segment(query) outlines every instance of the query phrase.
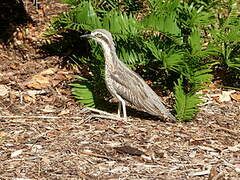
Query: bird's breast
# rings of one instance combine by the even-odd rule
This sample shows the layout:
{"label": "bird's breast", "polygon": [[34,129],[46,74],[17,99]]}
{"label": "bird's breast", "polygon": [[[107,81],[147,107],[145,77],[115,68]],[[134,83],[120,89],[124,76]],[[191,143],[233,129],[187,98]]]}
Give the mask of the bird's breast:
{"label": "bird's breast", "polygon": [[114,80],[111,78],[111,74],[113,71],[114,70],[112,65],[110,64],[105,64],[105,83],[108,90],[111,94],[112,96],[116,97],[116,92],[114,84]]}

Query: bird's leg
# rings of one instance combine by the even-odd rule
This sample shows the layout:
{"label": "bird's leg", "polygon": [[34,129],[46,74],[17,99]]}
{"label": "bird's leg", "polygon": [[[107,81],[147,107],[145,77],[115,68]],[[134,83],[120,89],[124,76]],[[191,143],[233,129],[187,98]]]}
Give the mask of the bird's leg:
{"label": "bird's leg", "polygon": [[126,106],[126,104],[124,100],[125,99],[122,99],[118,94],[117,96],[118,100],[121,102],[123,110],[123,119],[127,120]]}
{"label": "bird's leg", "polygon": [[118,116],[121,117],[121,102],[119,102],[118,105]]}
{"label": "bird's leg", "polygon": [[123,111],[123,118],[126,119],[127,119],[126,106],[124,99],[122,103]]}

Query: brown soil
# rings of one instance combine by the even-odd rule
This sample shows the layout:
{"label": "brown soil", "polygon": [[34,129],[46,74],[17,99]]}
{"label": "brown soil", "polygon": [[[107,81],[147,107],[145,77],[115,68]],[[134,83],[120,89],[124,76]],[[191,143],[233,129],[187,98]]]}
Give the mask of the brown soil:
{"label": "brown soil", "polygon": [[68,84],[72,79],[73,71],[66,68],[61,67],[61,59],[56,56],[43,57],[38,46],[44,38],[40,35],[45,31],[50,18],[66,10],[66,6],[53,0],[47,0],[41,3],[41,9],[37,10],[28,0],[27,11],[35,23],[20,29],[14,36],[14,45],[0,48],[0,179],[114,179],[157,179],[172,180],[176,179],[211,180],[221,180],[225,179],[234,180],[240,179],[240,103],[235,97],[225,102],[220,102],[216,94],[221,93],[221,89],[214,89],[205,92],[206,103],[201,106],[201,110],[194,121],[185,123],[170,123],[134,117],[126,121],[121,121],[96,118],[89,121],[84,120],[88,114],[84,113],[79,113],[80,105],[76,104],[72,96]]}

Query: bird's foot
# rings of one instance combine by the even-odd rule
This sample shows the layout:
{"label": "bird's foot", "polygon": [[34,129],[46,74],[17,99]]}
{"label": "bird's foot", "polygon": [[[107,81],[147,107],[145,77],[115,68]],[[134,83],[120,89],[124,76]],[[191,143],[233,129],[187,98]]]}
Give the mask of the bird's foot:
{"label": "bird's foot", "polygon": [[79,113],[84,113],[91,112],[95,112],[100,114],[111,115],[113,114],[104,111],[89,107],[86,107],[82,109],[82,111],[81,109]]}
{"label": "bird's foot", "polygon": [[87,121],[92,119],[93,118],[102,118],[107,119],[118,120],[122,120],[124,121],[128,119],[126,118],[122,118],[118,115],[113,114],[100,110],[94,108],[86,107],[87,108],[83,108],[80,112],[81,113],[92,112],[99,113],[97,114],[92,114],[88,116],[85,120],[87,120]]}
{"label": "bird's foot", "polygon": [[112,114],[110,117],[110,115],[96,114],[93,114],[89,115],[86,119],[87,121],[92,119],[95,118],[102,118],[106,119],[119,120],[125,120],[122,118]]}

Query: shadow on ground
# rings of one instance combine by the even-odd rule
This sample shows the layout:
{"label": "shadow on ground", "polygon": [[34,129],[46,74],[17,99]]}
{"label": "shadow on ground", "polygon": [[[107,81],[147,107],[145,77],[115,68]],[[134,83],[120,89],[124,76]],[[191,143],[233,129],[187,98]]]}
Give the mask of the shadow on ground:
{"label": "shadow on ground", "polygon": [[0,5],[0,13],[1,11],[0,20],[0,42],[2,42],[5,44],[7,44],[12,41],[14,32],[16,31],[17,27],[26,25],[27,23],[32,22],[32,20],[30,16],[27,13],[22,0],[1,0]]}

